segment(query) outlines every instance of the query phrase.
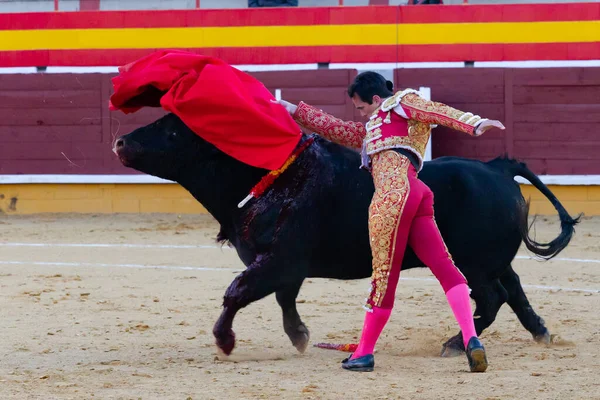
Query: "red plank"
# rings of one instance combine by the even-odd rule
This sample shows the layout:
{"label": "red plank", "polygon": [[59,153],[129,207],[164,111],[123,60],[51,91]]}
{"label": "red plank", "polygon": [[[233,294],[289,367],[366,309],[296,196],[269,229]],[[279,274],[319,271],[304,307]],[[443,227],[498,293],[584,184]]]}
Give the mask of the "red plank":
{"label": "red plank", "polygon": [[0,120],[5,125],[31,126],[56,125],[77,125],[82,126],[97,125],[101,125],[100,109],[97,107],[93,108],[76,108],[72,109],[60,108],[38,108],[26,109],[0,108]]}
{"label": "red plank", "polygon": [[402,81],[416,82],[425,81],[429,83],[433,83],[451,86],[449,82],[457,80],[461,82],[461,86],[470,84],[474,81],[478,84],[482,84],[494,86],[499,86],[504,84],[504,68],[492,68],[470,69],[462,68],[399,68],[394,71],[396,78]]}
{"label": "red plank", "polygon": [[[100,106],[102,122],[101,130],[102,134],[102,142],[108,146],[106,147],[112,149],[114,143],[119,133],[120,123],[116,123],[113,131],[113,119],[107,105],[109,102],[110,96],[112,93],[112,83],[110,79],[110,75],[107,74],[102,77],[100,85]],[[104,152],[103,166],[106,166],[111,153]]]}
{"label": "red plank", "polygon": [[80,156],[79,152],[75,152],[73,146],[73,142],[40,142],[38,143],[13,143],[9,146],[4,146],[0,147],[0,159],[5,160],[59,160],[63,159],[67,162],[65,155],[70,158]]}
{"label": "red plank", "polygon": [[570,160],[555,160],[533,159],[528,162],[529,168],[535,173],[539,175],[596,175],[600,174],[600,163],[588,161]]}
{"label": "red plank", "polygon": [[20,91],[29,90],[40,91],[63,90],[98,90],[101,74],[55,74],[35,73],[33,74],[0,74],[0,87],[3,91],[16,90]]}
{"label": "red plank", "polygon": [[448,155],[459,156],[470,158],[485,159],[496,157],[503,154],[504,150],[504,145],[503,140],[493,140],[481,141],[474,139],[471,140],[449,141],[438,140],[437,137],[432,143],[432,147],[435,149],[434,156],[437,157]]}
{"label": "red plank", "polygon": [[514,89],[514,104],[598,104],[600,97],[600,88],[597,86],[561,86],[553,85],[551,86],[516,86]]}
{"label": "red plank", "polygon": [[552,160],[544,160],[546,165],[546,174],[557,175],[584,175],[582,174],[596,175],[600,175],[600,160],[597,159],[593,160],[570,160],[554,159]]}
{"label": "red plank", "polygon": [[325,69],[319,70],[289,71],[250,72],[250,74],[260,81],[266,86],[271,89],[284,87],[287,88],[327,87],[346,87],[349,82],[349,72],[353,77],[356,73],[355,70],[337,69],[333,70]]}
{"label": "red plank", "polygon": [[161,108],[151,108],[144,108],[133,114],[125,114],[119,111],[112,111],[109,113],[112,123],[111,129],[116,130],[118,127],[120,132],[127,126],[137,126],[139,127],[143,125],[148,124],[158,119],[167,114],[167,112]]}
{"label": "red plank", "polygon": [[3,124],[0,127],[0,146],[11,146],[11,143],[35,143],[56,142],[60,141],[64,142],[68,141],[85,142],[102,142],[102,133],[100,125],[84,126],[63,126],[59,125],[45,126],[7,126]]}
{"label": "red plank", "polygon": [[91,161],[84,165],[79,162],[71,163],[64,158],[60,160],[12,160],[0,163],[0,174],[103,174],[108,173],[105,167],[99,162],[92,163]]}
{"label": "red plank", "polygon": [[529,158],[527,159],[518,159],[520,160],[518,161],[525,162],[527,166],[530,170],[536,174],[540,175],[544,175],[548,174],[547,169],[547,163],[545,159],[535,159]]}
{"label": "red plank", "polygon": [[325,105],[345,105],[347,96],[347,87],[336,87],[332,88],[326,87],[328,88],[307,88],[303,89],[293,88],[282,88],[282,99],[298,104],[297,103],[301,100],[311,105],[321,107]]}
{"label": "red plank", "polygon": [[598,123],[578,123],[576,122],[550,123],[521,122],[514,125],[514,135],[516,140],[547,140],[561,142],[569,141],[573,142],[584,141],[590,142],[591,141],[600,142],[600,135],[596,134],[598,130]]}
{"label": "red plank", "polygon": [[529,68],[515,69],[514,76],[514,82],[516,86],[577,86],[600,85],[600,68],[596,67],[564,67],[560,68]]}
{"label": "red plank", "polygon": [[596,122],[600,121],[600,103],[596,104],[586,105],[559,104],[555,105],[533,105],[525,104],[514,108],[514,118],[515,122],[535,122],[544,123],[567,122]]}
{"label": "red plank", "polygon": [[[467,84],[461,79],[457,79],[449,78],[445,84],[433,83],[426,79],[409,82],[400,77],[400,83],[405,87],[413,88],[417,90],[422,86],[431,88],[432,100],[450,103],[465,102],[465,101],[490,104],[504,104],[504,86],[491,85],[484,81],[477,79],[469,80]],[[443,71],[438,70],[438,74],[443,74]]]}
{"label": "red plank", "polygon": [[[447,102],[447,104],[455,108],[465,112],[470,112],[479,115],[484,118],[493,119],[504,120],[504,104],[483,103],[479,104],[477,103],[473,103]],[[433,100],[439,100],[432,94]],[[471,101],[476,99],[469,98],[465,100]],[[439,101],[443,102],[443,98]]]}
{"label": "red plank", "polygon": [[92,107],[97,106],[100,94],[97,90],[53,90],[49,91],[31,90],[2,90],[0,93],[0,108],[13,108],[17,106],[24,108],[62,108],[85,107]]}
{"label": "red plank", "polygon": [[483,135],[478,137],[472,137],[463,132],[457,131],[451,128],[447,128],[442,126],[437,126],[439,127],[433,129],[432,133],[434,140],[455,141],[459,141],[468,140],[466,141],[476,140],[480,142],[484,141],[493,140],[505,140],[505,135],[504,131],[494,129],[487,132]]}
{"label": "red plank", "polygon": [[540,141],[527,141],[515,140],[514,147],[516,157],[523,158],[535,158],[581,160],[596,160],[600,151],[600,142],[587,142],[583,141],[579,142]]}
{"label": "red plank", "polygon": [[539,175],[575,175],[590,174],[595,175],[600,174],[600,161],[580,160],[545,159],[531,158],[521,159],[519,160],[525,162],[530,170]]}
{"label": "red plank", "polygon": [[106,143],[94,143],[72,142],[71,149],[69,153],[65,153],[71,160],[75,160],[82,161],[84,165],[88,162],[93,162],[93,160],[99,160],[103,161],[105,158],[105,154],[112,154],[112,146]]}

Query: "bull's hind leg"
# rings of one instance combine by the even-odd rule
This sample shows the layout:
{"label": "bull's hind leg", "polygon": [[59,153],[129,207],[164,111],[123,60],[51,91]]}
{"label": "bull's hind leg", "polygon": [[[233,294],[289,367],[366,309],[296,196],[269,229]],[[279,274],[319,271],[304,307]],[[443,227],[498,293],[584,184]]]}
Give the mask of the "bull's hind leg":
{"label": "bull's hind leg", "polygon": [[229,355],[235,346],[235,335],[232,329],[233,319],[238,311],[253,302],[259,300],[280,289],[285,284],[282,271],[278,271],[273,261],[277,257],[260,255],[256,259],[246,270],[237,276],[227,289],[224,297],[223,306],[223,310],[213,329],[213,333],[216,339],[216,344],[225,354]]}
{"label": "bull's hind leg", "polygon": [[[493,323],[500,308],[506,301],[509,296],[499,280],[494,280],[488,285],[480,286],[476,286],[472,288],[471,296],[477,305],[474,314],[474,320],[476,332],[478,336],[488,327]],[[442,354],[443,357],[452,357],[464,354],[464,343],[461,331],[459,334],[451,338],[443,345]]]}
{"label": "bull's hind leg", "polygon": [[536,342],[548,344],[550,341],[550,333],[544,324],[544,320],[539,316],[535,312],[531,306],[522,288],[519,277],[510,265],[509,268],[500,278],[501,283],[505,288],[508,294],[508,298],[507,302],[515,313],[522,324],[532,335]]}
{"label": "bull's hind leg", "polygon": [[308,345],[309,339],[309,331],[306,326],[302,321],[297,311],[296,304],[296,299],[303,281],[302,279],[298,282],[287,286],[276,293],[276,298],[278,303],[281,307],[283,316],[283,326],[285,331],[292,343],[300,353],[304,353]]}

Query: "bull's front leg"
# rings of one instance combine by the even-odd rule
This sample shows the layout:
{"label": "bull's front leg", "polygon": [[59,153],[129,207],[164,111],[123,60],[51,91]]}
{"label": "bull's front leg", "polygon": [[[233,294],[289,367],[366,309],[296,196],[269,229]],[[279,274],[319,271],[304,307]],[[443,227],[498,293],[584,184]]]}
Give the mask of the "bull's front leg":
{"label": "bull's front leg", "polygon": [[296,299],[304,279],[299,279],[299,281],[289,285],[276,292],[276,299],[282,310],[283,320],[283,326],[285,331],[292,343],[300,353],[304,353],[308,345],[310,335],[308,329],[299,316],[296,305]]}
{"label": "bull's front leg", "polygon": [[232,329],[233,320],[237,312],[251,303],[261,299],[278,290],[281,285],[281,276],[273,267],[273,255],[259,255],[251,265],[244,271],[235,278],[226,291],[223,303],[223,310],[213,329],[213,333],[216,339],[216,344],[225,354],[230,355],[235,345],[235,335]]}

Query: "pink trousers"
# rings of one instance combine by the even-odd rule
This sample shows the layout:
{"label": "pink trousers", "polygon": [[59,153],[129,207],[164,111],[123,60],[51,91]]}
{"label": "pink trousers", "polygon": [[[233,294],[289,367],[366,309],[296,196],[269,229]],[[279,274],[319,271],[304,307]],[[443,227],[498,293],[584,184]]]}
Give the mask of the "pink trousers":
{"label": "pink trousers", "polygon": [[407,245],[411,246],[419,258],[432,272],[438,280],[446,293],[458,284],[466,284],[466,279],[455,265],[442,238],[434,218],[434,195],[427,185],[418,179],[416,170],[406,157],[394,151],[384,151],[372,156],[372,171],[375,187],[375,192],[369,210],[369,229],[373,259],[373,273],[371,281],[371,290],[365,307],[369,310],[375,307],[389,309],[393,307],[396,289],[400,275],[402,259]]}

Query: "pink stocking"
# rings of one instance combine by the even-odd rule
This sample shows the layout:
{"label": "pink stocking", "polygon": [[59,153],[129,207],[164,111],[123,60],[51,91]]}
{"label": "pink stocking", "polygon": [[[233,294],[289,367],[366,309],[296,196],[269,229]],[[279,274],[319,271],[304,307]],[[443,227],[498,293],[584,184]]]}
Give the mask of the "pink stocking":
{"label": "pink stocking", "polygon": [[474,324],[469,294],[469,289],[467,285],[463,283],[455,286],[448,290],[446,294],[448,302],[460,327],[463,337],[463,341],[466,349],[468,342],[471,337],[477,336]]}
{"label": "pink stocking", "polygon": [[353,359],[373,353],[375,345],[391,314],[392,309],[373,307],[371,312],[367,312],[365,316],[361,338],[356,351],[352,355],[351,359]]}

